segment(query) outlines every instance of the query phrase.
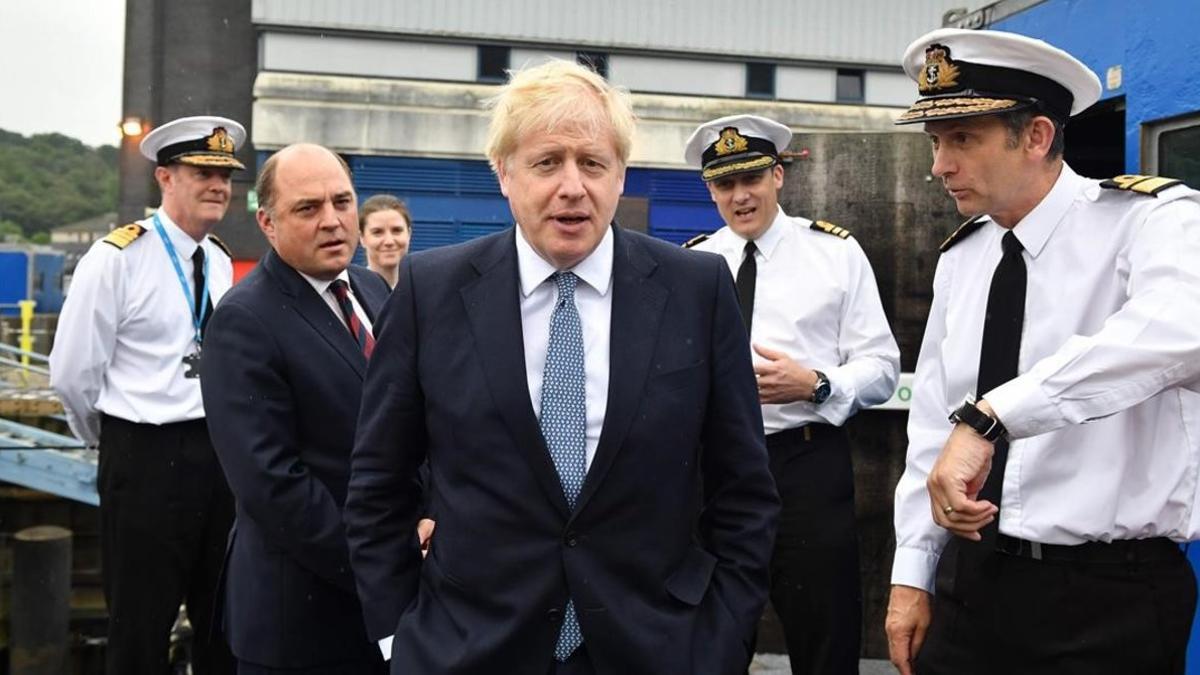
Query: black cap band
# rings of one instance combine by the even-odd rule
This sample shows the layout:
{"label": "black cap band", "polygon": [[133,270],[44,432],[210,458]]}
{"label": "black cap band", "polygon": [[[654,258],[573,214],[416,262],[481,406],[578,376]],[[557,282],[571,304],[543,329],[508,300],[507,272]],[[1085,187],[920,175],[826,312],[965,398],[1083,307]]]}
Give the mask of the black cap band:
{"label": "black cap band", "polygon": [[166,166],[180,157],[185,155],[194,153],[215,154],[224,154],[211,150],[207,138],[199,138],[168,145],[159,150],[157,154],[157,162],[158,166]]}
{"label": "black cap band", "polygon": [[718,161],[726,161],[745,158],[746,156],[765,155],[778,159],[778,154],[774,143],[766,139],[750,136],[745,136],[746,148],[736,154],[728,154],[722,155],[717,152],[716,144],[711,144],[703,151],[701,160],[703,167],[709,167],[711,163]]}

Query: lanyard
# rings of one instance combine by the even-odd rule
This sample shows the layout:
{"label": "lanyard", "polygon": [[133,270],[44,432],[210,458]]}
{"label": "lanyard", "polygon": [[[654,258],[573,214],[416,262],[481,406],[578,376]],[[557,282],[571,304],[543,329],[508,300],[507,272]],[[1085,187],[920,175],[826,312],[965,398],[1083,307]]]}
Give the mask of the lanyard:
{"label": "lanyard", "polygon": [[208,292],[209,278],[209,256],[205,255],[204,264],[204,284],[201,303],[200,312],[196,311],[194,296],[190,290],[176,251],[167,234],[157,212],[153,216],[153,222],[156,230],[163,242],[178,277],[192,316],[195,333],[195,341],[196,345],[201,345],[201,329],[203,312],[207,310],[209,296]]}

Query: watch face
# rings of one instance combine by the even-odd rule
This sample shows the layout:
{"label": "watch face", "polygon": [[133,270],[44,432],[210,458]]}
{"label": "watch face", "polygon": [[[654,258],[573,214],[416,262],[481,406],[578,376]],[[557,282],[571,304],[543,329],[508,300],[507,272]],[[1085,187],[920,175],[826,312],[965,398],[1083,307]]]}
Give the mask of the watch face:
{"label": "watch face", "polygon": [[826,401],[830,395],[831,391],[831,386],[827,378],[822,374],[818,373],[818,383],[814,391],[812,402],[816,404],[820,404]]}

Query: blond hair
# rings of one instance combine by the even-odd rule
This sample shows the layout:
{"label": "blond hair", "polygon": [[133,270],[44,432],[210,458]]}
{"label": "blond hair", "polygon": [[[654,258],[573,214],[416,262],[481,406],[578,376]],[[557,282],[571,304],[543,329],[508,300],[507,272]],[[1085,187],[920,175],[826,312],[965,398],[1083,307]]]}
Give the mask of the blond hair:
{"label": "blond hair", "polygon": [[615,87],[589,68],[572,62],[553,59],[537,66],[510,72],[510,79],[487,104],[492,111],[485,151],[493,170],[515,151],[519,138],[530,132],[577,131],[596,137],[610,130],[621,164],[627,164],[631,151],[635,125],[635,118],[627,91]]}

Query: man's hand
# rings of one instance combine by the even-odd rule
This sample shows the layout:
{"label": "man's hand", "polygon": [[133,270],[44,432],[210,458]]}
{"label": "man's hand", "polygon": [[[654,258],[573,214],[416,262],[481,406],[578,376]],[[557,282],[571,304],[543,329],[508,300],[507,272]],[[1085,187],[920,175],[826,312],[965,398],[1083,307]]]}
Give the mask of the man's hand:
{"label": "man's hand", "polygon": [[[934,522],[956,535],[974,541],[981,540],[980,530],[995,519],[999,507],[986,500],[977,500],[978,495],[990,471],[994,446],[965,424],[960,423],[955,426],[930,472],[927,483]],[[980,408],[992,415],[991,409],[981,400]]]}
{"label": "man's hand", "polygon": [[913,662],[925,639],[931,620],[930,594],[920,589],[899,585],[892,586],[885,622],[885,628],[888,639],[889,658],[902,675],[913,675]]}
{"label": "man's hand", "polygon": [[753,350],[768,361],[764,363],[755,361],[754,367],[761,404],[782,404],[800,401],[808,401],[812,398],[818,379],[815,371],[802,366],[782,352],[769,349],[755,344]]}
{"label": "man's hand", "polygon": [[436,524],[434,520],[427,518],[423,518],[418,521],[417,531],[419,539],[422,557],[427,555]]}

